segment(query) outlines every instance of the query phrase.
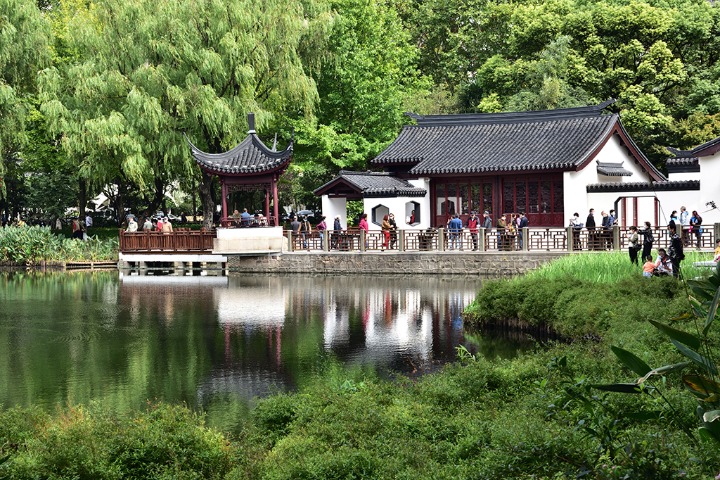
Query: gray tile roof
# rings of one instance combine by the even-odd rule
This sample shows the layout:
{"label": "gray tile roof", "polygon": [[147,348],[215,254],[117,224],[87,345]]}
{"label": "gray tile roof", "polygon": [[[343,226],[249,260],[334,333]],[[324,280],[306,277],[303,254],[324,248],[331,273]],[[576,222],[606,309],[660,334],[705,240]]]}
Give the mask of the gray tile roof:
{"label": "gray tile roof", "polygon": [[627,170],[623,167],[623,162],[617,163],[607,162],[603,162],[597,161],[597,172],[603,175],[610,176],[631,176],[633,173]]}
{"label": "gray tile roof", "polygon": [[699,158],[695,157],[689,157],[687,158],[670,158],[666,160],[666,168],[669,173],[696,172],[700,172]]}
{"label": "gray tile roof", "polygon": [[640,182],[611,183],[595,184],[590,184],[586,186],[586,192],[636,192],[640,191],[644,192],[667,191],[700,190],[700,181],[696,180],[683,180],[681,181],[672,181]]}
{"label": "gray tile roof", "polygon": [[337,177],[323,185],[313,192],[317,195],[321,195],[332,192],[333,189],[339,185],[349,186],[358,193],[366,197],[395,197],[399,196],[414,197],[422,197],[426,195],[427,191],[422,188],[415,187],[405,180],[398,178],[387,172],[361,172],[341,170]]}
{"label": "gray tile roof", "polygon": [[490,172],[561,170],[573,170],[591,160],[590,156],[614,133],[620,132],[624,143],[629,143],[644,168],[658,178],[664,178],[648,161],[626,134],[617,114],[602,114],[607,103],[595,106],[545,111],[486,114],[422,116],[410,115],[417,121],[417,125],[404,127],[397,139],[370,162],[378,166],[408,166],[410,174],[425,175],[450,174],[474,174]]}
{"label": "gray tile roof", "polygon": [[681,150],[670,147],[667,147],[669,151],[678,158],[686,158],[708,156],[720,151],[720,137],[713,139],[690,150]]}
{"label": "gray tile roof", "polygon": [[249,175],[270,172],[282,167],[290,161],[293,150],[292,143],[283,151],[278,152],[270,150],[255,134],[250,134],[239,144],[228,152],[213,154],[203,152],[190,143],[192,155],[201,167],[212,172],[233,175]]}

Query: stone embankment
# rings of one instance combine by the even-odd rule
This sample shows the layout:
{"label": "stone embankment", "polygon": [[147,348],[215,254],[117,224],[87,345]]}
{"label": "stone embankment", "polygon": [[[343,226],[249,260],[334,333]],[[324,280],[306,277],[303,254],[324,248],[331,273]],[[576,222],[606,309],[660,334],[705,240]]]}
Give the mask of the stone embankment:
{"label": "stone embankment", "polygon": [[278,255],[256,256],[227,255],[227,269],[229,273],[305,273],[349,275],[356,274],[466,275],[498,276],[522,274],[567,254],[563,252],[468,252],[424,252],[402,253],[379,252],[375,253],[335,253],[297,252]]}

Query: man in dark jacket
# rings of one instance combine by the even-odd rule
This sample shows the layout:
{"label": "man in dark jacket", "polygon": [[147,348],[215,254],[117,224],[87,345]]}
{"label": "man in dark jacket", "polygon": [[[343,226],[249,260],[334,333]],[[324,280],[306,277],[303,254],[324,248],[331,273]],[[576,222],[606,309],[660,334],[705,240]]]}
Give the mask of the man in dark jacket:
{"label": "man in dark jacket", "polygon": [[524,212],[519,212],[520,220],[518,224],[518,232],[517,232],[519,248],[521,251],[523,248],[523,229],[529,226],[529,221]]}
{"label": "man in dark jacket", "polygon": [[676,223],[672,220],[668,223],[668,232],[670,235],[670,244],[668,254],[672,263],[673,271],[672,273],[674,277],[678,278],[680,271],[680,262],[684,260],[683,241],[679,234],[678,236]]}

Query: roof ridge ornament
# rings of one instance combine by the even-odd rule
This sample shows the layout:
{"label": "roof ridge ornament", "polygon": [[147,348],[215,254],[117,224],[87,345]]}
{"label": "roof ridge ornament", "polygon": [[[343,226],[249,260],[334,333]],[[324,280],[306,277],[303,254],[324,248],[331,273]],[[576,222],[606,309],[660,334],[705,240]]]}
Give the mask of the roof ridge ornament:
{"label": "roof ridge ornament", "polygon": [[255,117],[253,112],[249,112],[248,115],[248,134],[256,134],[255,125]]}

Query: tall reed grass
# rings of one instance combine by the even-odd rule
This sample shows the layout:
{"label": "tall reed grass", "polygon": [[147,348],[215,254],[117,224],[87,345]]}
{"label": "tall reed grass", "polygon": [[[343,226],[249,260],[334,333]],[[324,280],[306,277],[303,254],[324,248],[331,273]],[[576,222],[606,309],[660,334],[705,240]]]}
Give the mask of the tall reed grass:
{"label": "tall reed grass", "polygon": [[27,265],[36,265],[44,261],[111,261],[117,259],[118,239],[100,239],[92,237],[86,241],[82,241],[55,234],[49,227],[32,226],[30,227],[8,227],[0,228],[0,262]]}
{"label": "tall reed grass", "polygon": [[[642,262],[639,266],[631,265],[627,251],[619,252],[595,252],[579,253],[566,256],[544,265],[537,269],[528,273],[525,277],[535,279],[557,280],[568,277],[595,283],[607,284],[614,283],[627,278],[642,276]],[[712,270],[708,268],[696,267],[692,263],[712,260],[712,254],[706,252],[689,251],[685,252],[685,259],[681,264],[682,275],[686,278],[708,277]],[[657,252],[653,250],[653,258],[656,258]]]}

